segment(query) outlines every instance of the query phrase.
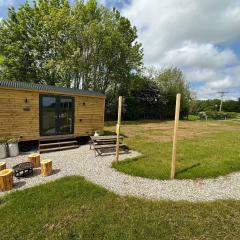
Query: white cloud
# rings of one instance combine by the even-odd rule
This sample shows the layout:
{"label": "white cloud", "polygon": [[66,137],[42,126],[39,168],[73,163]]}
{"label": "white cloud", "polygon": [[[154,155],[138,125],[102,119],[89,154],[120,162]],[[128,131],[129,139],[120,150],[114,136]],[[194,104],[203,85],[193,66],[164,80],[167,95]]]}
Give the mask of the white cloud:
{"label": "white cloud", "polygon": [[207,68],[202,69],[196,68],[190,68],[192,69],[188,69],[188,71],[186,71],[185,75],[187,79],[191,79],[193,81],[197,82],[206,81],[206,82],[210,80],[208,79],[212,79],[216,78],[216,72],[214,70]]}
{"label": "white cloud", "polygon": [[216,97],[216,93],[219,91],[225,90],[230,92],[227,97],[232,98],[239,98],[240,75],[240,66],[234,66],[229,68],[221,70],[215,71],[217,70],[207,69],[192,68],[186,72],[186,78],[192,80],[192,84],[196,83],[197,84],[201,83],[197,90],[197,96],[201,98],[206,98],[207,95],[210,98],[214,98]]}
{"label": "white cloud", "polygon": [[216,48],[213,44],[195,44],[191,42],[184,42],[181,47],[176,49],[172,49],[168,51],[166,51],[161,59],[162,64],[172,65],[197,67],[206,68],[212,67],[213,68],[221,68],[225,66],[230,64],[234,64],[238,63],[238,59],[236,55],[232,50],[228,49],[220,50]]}
{"label": "white cloud", "polygon": [[[211,89],[230,87],[240,87],[240,83],[237,74],[234,73],[239,65],[239,58],[232,48],[228,47],[230,43],[238,42],[240,38],[240,33],[239,29],[240,23],[240,0],[198,0],[132,0],[131,4],[122,9],[122,14],[130,19],[133,24],[138,27],[139,41],[143,43],[144,51],[145,55],[144,60],[146,65],[165,66],[178,66],[183,68],[188,81],[196,81],[203,82],[202,88]],[[200,90],[198,96],[204,95]]]}

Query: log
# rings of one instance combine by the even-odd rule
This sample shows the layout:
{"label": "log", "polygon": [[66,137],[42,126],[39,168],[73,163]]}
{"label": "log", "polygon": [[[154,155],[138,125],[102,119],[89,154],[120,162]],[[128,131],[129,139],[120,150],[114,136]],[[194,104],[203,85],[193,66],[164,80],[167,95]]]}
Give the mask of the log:
{"label": "log", "polygon": [[13,173],[12,169],[5,169],[1,171],[0,172],[0,191],[8,191],[12,189],[13,187]]}
{"label": "log", "polygon": [[44,159],[46,160],[42,160],[41,163],[41,175],[44,176],[48,176],[52,174],[52,160],[48,159]]}
{"label": "log", "polygon": [[4,162],[0,162],[0,171],[6,169],[6,163]]}
{"label": "log", "polygon": [[36,168],[40,167],[40,154],[38,153],[35,153],[28,155],[28,161],[32,162],[34,166],[34,168]]}

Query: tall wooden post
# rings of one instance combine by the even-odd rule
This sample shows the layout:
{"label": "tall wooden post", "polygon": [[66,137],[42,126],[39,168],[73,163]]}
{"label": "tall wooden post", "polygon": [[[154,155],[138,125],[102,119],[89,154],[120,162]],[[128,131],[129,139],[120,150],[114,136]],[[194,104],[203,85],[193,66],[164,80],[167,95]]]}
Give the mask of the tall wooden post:
{"label": "tall wooden post", "polygon": [[176,144],[177,136],[177,132],[179,121],[180,106],[181,94],[177,94],[176,99],[175,117],[174,132],[173,140],[172,155],[171,172],[171,179],[173,179],[175,178],[176,166]]}
{"label": "tall wooden post", "polygon": [[116,129],[117,136],[116,149],[116,161],[120,160],[119,159],[119,143],[120,129],[121,121],[122,105],[122,96],[119,96],[118,105],[118,119]]}

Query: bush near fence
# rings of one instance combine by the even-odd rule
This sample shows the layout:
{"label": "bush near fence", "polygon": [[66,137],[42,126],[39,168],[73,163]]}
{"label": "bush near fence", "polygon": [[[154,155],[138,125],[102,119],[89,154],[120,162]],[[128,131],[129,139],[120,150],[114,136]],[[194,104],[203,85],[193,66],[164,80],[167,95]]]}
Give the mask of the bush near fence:
{"label": "bush near fence", "polygon": [[229,119],[233,119],[238,117],[239,115],[239,113],[235,112],[227,112],[211,111],[205,111],[207,112],[202,112],[197,115],[201,118],[199,119],[205,119],[205,117],[206,115],[208,119],[220,120]]}

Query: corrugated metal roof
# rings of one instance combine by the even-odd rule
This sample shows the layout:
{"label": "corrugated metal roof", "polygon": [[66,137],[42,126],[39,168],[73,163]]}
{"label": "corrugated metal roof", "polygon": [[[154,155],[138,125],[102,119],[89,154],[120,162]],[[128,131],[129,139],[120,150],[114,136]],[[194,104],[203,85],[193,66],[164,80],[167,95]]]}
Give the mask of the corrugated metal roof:
{"label": "corrugated metal roof", "polygon": [[12,88],[23,89],[29,89],[41,91],[45,91],[62,93],[75,94],[83,95],[98,96],[104,97],[104,93],[103,95],[102,93],[89,90],[82,90],[71,88],[57,87],[49,85],[33,84],[35,83],[19,82],[13,81],[1,80],[0,83],[0,87]]}

